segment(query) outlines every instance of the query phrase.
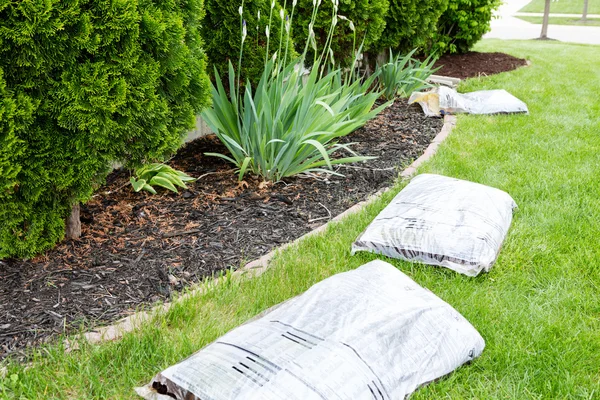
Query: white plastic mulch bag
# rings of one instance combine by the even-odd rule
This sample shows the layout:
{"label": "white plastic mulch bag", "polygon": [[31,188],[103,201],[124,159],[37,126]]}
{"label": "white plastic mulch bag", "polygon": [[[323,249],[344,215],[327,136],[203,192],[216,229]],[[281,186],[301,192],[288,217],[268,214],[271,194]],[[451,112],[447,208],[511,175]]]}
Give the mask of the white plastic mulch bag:
{"label": "white plastic mulch bag", "polygon": [[528,109],[526,104],[511,94],[504,90],[493,90],[479,91],[463,94],[456,92],[456,90],[444,86],[440,86],[428,92],[414,92],[409,99],[409,103],[418,102],[427,116],[438,116],[446,114],[455,114],[459,113],[480,114],[519,113],[528,113]]}
{"label": "white plastic mulch bag", "polygon": [[[355,270],[333,276],[315,285],[303,294],[283,304],[263,317],[236,328],[184,361],[158,374],[148,386],[135,390],[146,399],[175,398],[179,399],[312,400],[403,399],[421,385],[443,376],[480,355],[485,345],[484,340],[471,324],[449,305],[389,264],[382,261],[373,261]],[[171,397],[158,395],[157,391],[168,393]]]}
{"label": "white plastic mulch bag", "polygon": [[392,257],[450,268],[455,271],[470,276],[476,276],[483,270],[488,271],[494,263],[511,224],[513,210],[516,206],[514,200],[506,193],[498,189],[470,182],[432,174],[423,174],[414,178],[375,219],[359,237],[352,246],[352,255],[357,251],[367,251]]}

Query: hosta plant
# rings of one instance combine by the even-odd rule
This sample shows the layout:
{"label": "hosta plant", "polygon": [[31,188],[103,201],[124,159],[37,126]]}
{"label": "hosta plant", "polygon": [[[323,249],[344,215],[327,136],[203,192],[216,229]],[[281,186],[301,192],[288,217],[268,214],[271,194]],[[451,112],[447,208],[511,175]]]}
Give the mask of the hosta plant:
{"label": "hosta plant", "polygon": [[130,181],[136,193],[142,190],[148,191],[153,194],[157,193],[153,186],[159,186],[177,193],[177,186],[184,189],[187,189],[186,182],[191,182],[196,180],[185,173],[181,171],[176,170],[169,166],[161,163],[155,163],[151,164],[145,165],[135,171],[135,177],[131,176]]}
{"label": "hosta plant", "polygon": [[[311,70],[307,74],[303,66],[309,45],[317,50],[312,30],[303,52],[299,59],[288,60],[289,49],[280,47],[265,63],[261,78],[255,90],[248,84],[240,93],[239,77],[230,63],[228,91],[217,72],[213,89],[213,106],[202,114],[204,119],[229,151],[230,155],[209,153],[230,161],[238,167],[240,180],[248,173],[256,174],[269,181],[278,181],[283,178],[307,172],[332,172],[332,165],[360,161],[370,158],[358,156],[346,145],[337,143],[337,139],[354,131],[376,115],[388,104],[372,109],[380,93],[371,90],[377,73],[363,81],[355,76],[353,67],[345,73],[330,63],[332,59],[329,46],[322,50],[319,57],[315,57]],[[294,0],[291,15],[280,19],[288,36],[293,17],[295,4]],[[333,159],[331,154],[337,151],[348,153],[347,157]],[[242,41],[245,40],[245,24],[241,19]],[[338,18],[332,18],[331,32],[334,28]],[[313,23],[317,10],[317,4],[313,13]],[[327,42],[331,42],[331,33]]]}
{"label": "hosta plant", "polygon": [[433,68],[436,59],[429,57],[423,61],[418,60],[413,58],[414,50],[404,56],[398,54],[394,56],[391,48],[389,62],[381,66],[378,66],[380,87],[383,91],[384,98],[391,100],[397,97],[409,97],[411,93],[425,89],[433,86],[426,80],[440,68]]}

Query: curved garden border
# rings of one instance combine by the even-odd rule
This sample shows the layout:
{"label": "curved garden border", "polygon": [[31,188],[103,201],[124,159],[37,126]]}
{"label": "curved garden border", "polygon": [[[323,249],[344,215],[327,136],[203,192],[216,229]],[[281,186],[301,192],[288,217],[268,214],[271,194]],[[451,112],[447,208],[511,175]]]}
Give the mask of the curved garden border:
{"label": "curved garden border", "polygon": [[[284,244],[258,259],[247,264],[233,273],[232,277],[257,277],[264,273],[269,267],[270,260],[280,251],[309,237],[325,231],[333,223],[338,222],[347,216],[358,212],[380,197],[384,193],[392,188],[388,187],[379,191],[372,195],[368,199],[358,203],[332,219],[327,223],[313,230],[291,242]],[[97,328],[81,336],[90,343],[97,343],[119,339],[125,334],[134,330],[153,317],[156,313],[168,311],[173,302],[167,302],[148,311],[143,311],[135,313],[118,321],[112,325]],[[401,177],[407,179],[413,176],[421,165],[435,154],[439,146],[449,135],[456,124],[456,116],[446,115],[444,119],[444,125],[439,133],[430,144],[422,155],[409,166],[400,173]],[[206,290],[206,286],[203,285],[178,298],[177,301]],[[72,348],[71,343],[68,339],[66,343],[68,350]],[[218,282],[221,278],[215,278],[214,282]]]}

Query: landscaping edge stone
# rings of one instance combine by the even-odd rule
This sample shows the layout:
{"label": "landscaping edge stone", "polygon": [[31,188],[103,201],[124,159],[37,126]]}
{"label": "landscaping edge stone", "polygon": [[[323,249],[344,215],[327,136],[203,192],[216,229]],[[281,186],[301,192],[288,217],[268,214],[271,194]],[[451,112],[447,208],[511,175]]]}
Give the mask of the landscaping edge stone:
{"label": "landscaping edge stone", "polygon": [[[384,193],[388,191],[393,187],[381,189],[367,199],[353,206],[321,226],[290,242],[278,247],[262,257],[247,264],[233,273],[231,277],[257,277],[264,273],[269,267],[269,263],[277,253],[300,242],[308,237],[324,232],[332,223],[338,222],[350,215],[357,213],[376,200]],[[173,303],[169,302],[155,307],[148,311],[137,312],[118,321],[113,325],[97,328],[82,335],[87,342],[92,344],[119,339],[125,334],[136,329],[159,313],[164,313],[168,311]],[[422,155],[399,174],[401,178],[407,179],[413,176],[419,167],[436,153],[439,146],[449,135],[456,124],[456,116],[446,115],[444,119],[444,124],[440,132],[433,140]],[[191,290],[175,299],[175,303],[195,295],[202,293],[224,278],[216,278],[209,284],[203,283],[197,288]],[[67,351],[75,350],[79,347],[76,342],[66,339],[65,343]]]}

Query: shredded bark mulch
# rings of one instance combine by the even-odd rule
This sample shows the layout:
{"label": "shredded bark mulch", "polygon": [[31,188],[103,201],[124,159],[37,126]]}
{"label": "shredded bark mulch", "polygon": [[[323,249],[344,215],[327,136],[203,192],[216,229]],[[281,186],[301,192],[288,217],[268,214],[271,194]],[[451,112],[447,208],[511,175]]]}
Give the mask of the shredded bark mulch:
{"label": "shredded bark mulch", "polygon": [[[199,139],[183,147],[169,164],[199,179],[179,194],[162,191],[157,195],[132,192],[127,171],[114,171],[90,202],[82,207],[82,236],[80,240],[63,242],[44,255],[28,261],[10,260],[0,261],[0,359],[12,355],[22,360],[27,357],[26,348],[40,344],[62,333],[68,333],[80,328],[110,323],[155,302],[168,300],[173,293],[229,268],[236,268],[267,253],[279,245],[293,240],[328,221],[348,208],[384,187],[389,186],[400,170],[421,154],[442,127],[442,119],[426,118],[420,108],[399,101],[365,126],[342,140],[356,143],[352,148],[360,154],[378,156],[375,160],[335,168],[345,177],[320,175],[292,178],[276,184],[266,184],[252,177],[238,183],[231,165],[218,158],[205,156],[205,152],[227,152],[213,135]],[[477,76],[510,70],[525,64],[525,60],[498,53],[470,53],[466,55],[444,57],[439,61],[446,66],[438,74],[460,77]]]}
{"label": "shredded bark mulch", "polygon": [[514,57],[508,54],[495,52],[491,53],[469,52],[465,54],[444,55],[435,64],[436,67],[442,66],[442,68],[435,73],[438,75],[448,76],[463,79],[491,75],[516,69],[527,64],[527,60]]}
{"label": "shredded bark mulch", "polygon": [[82,236],[80,240],[64,242],[45,255],[29,261],[0,261],[0,358],[16,352],[24,357],[23,349],[79,327],[112,322],[130,313],[137,307],[170,298],[172,293],[229,268],[236,268],[267,253],[275,247],[295,239],[326,222],[358,202],[391,183],[401,168],[419,156],[441,129],[442,119],[425,118],[419,107],[397,102],[362,128],[345,138],[344,142],[357,142],[352,148],[360,154],[377,156],[377,159],[336,168],[344,177],[326,175],[292,178],[276,184],[266,184],[253,177],[239,183],[230,164],[218,158],[205,156],[206,152],[227,152],[215,136],[197,139],[180,150],[169,164],[199,179],[179,194],[163,191],[154,196],[145,192],[135,193],[129,183],[129,173],[123,170],[115,171],[90,202],[82,207]]}

